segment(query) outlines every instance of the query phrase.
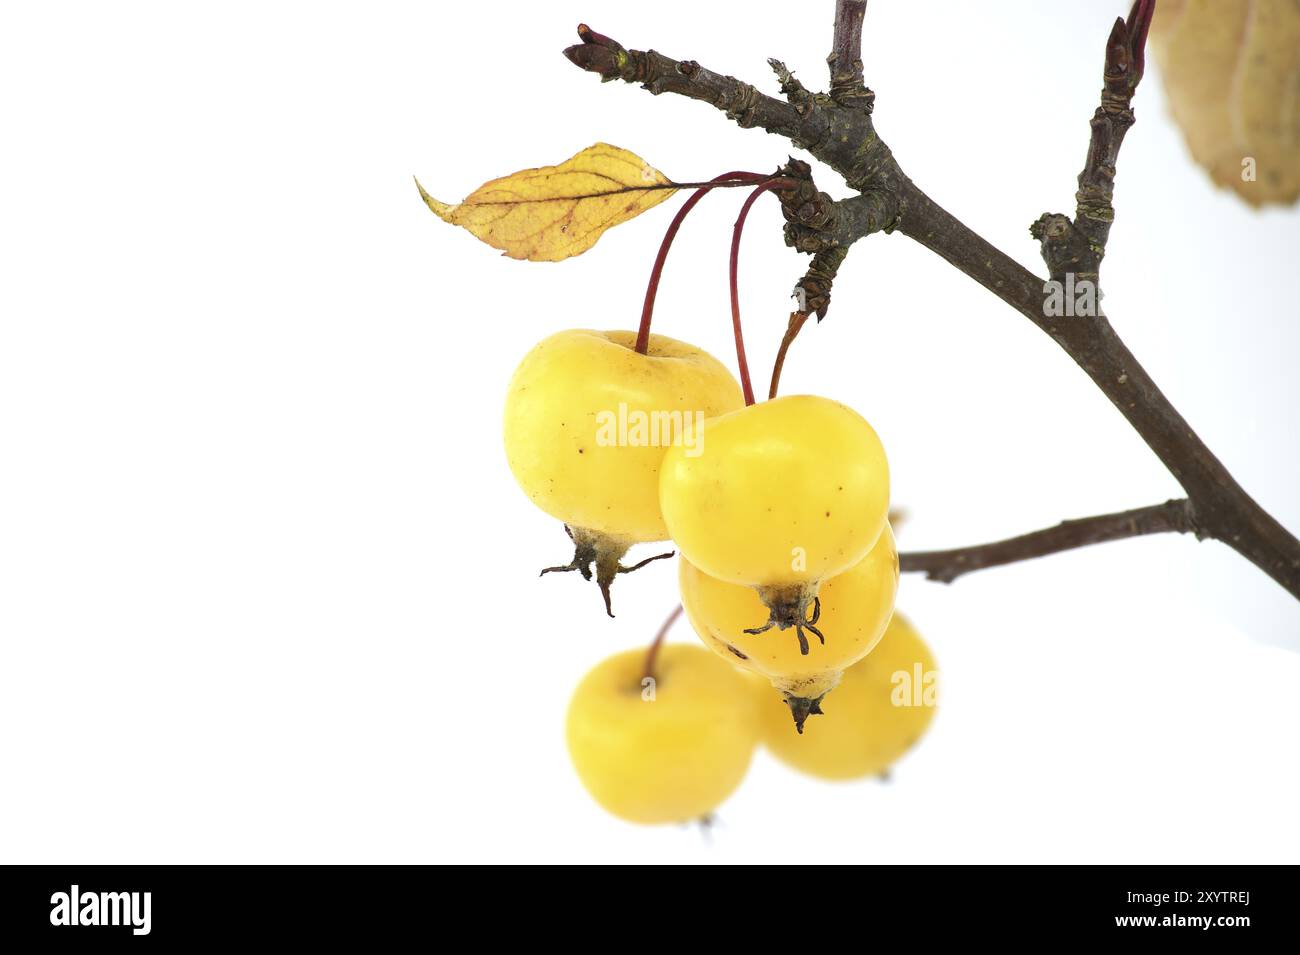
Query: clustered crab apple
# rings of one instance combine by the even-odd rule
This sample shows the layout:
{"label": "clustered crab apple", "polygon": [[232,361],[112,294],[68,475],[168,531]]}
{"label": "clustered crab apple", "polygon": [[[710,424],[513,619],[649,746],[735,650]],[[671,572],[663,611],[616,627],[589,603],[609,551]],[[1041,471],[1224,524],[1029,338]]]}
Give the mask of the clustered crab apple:
{"label": "clustered crab apple", "polygon": [[893,611],[899,576],[898,559],[892,531],[887,523],[873,548],[850,569],[822,581],[816,606],[828,636],[810,649],[805,638],[798,644],[744,626],[765,608],[760,592],[749,586],[727,582],[705,573],[683,556],[679,568],[681,600],[691,624],[706,645],[734,663],[769,680],[789,708],[784,720],[788,729],[791,714],[799,735],[808,716],[821,714],[824,696],[839,684],[843,673],[872,651],[882,636]]}
{"label": "clustered crab apple", "polygon": [[[890,471],[879,437],[862,415],[837,401],[811,394],[755,402],[741,332],[736,274],[740,233],[748,210],[763,192],[792,190],[791,166],[772,174],[730,172],[699,186],[670,223],[651,272],[638,331],[565,330],[546,337],[525,355],[511,378],[504,408],[504,441],[511,473],[534,504],[562,522],[575,548],[572,560],[541,572],[574,571],[597,583],[611,617],[610,587],[617,576],[674,553],[660,554],[626,567],[622,561],[634,544],[672,540],[678,547],[681,605],[704,646],[662,645],[672,616],[648,651],[614,654],[585,675],[570,701],[566,723],[568,750],[580,780],[601,806],[627,821],[658,824],[708,815],[738,787],[762,736],[782,758],[816,775],[838,778],[877,771],[895,758],[923,731],[929,716],[880,716],[880,668],[863,664],[890,626],[899,579],[899,561],[889,517]],[[605,216],[611,195],[623,202],[638,186],[619,179],[632,154],[598,145],[563,164],[492,181],[455,208],[424,198],[435,212],[519,257],[548,259],[575,253],[567,228],[576,223],[587,239],[652,202],[631,199],[612,220]],[[739,381],[714,357],[690,344],[650,332],[654,300],[668,250],[686,213],[712,188],[753,185],[733,230],[730,265],[731,302]],[[797,753],[807,716],[822,713],[826,695],[842,683],[843,717],[815,750]],[[922,656],[913,632],[899,624],[890,655],[875,662],[889,668],[897,655]],[[655,172],[658,186],[677,186]],[[783,350],[769,390],[775,391]]]}
{"label": "clustered crab apple", "polygon": [[[563,522],[576,548],[572,562],[542,571],[577,571],[589,580],[594,572],[610,617],[610,587],[616,575],[634,570],[648,561],[627,568],[620,562],[632,544],[667,540],[669,536],[659,505],[659,470],[667,446],[702,420],[744,407],[740,386],[723,364],[703,350],[665,336],[651,334],[645,354],[635,351],[636,332],[574,329],[551,335],[535,346],[522,360],[509,383],[504,416],[505,445],[510,468],[522,489],[539,508]],[[610,427],[610,418],[644,425],[629,435]]]}
{"label": "clustered crab apple", "polygon": [[876,647],[863,659],[846,669],[833,698],[833,717],[823,721],[816,732],[803,739],[792,729],[784,707],[773,697],[760,700],[763,743],[783,762],[810,775],[831,780],[845,780],[883,774],[923,736],[936,712],[937,670],[933,654],[909,621],[896,612]]}
{"label": "clustered crab apple", "polygon": [[773,399],[706,422],[702,453],[691,455],[676,446],[665,455],[660,482],[660,504],[669,532],[683,555],[704,572],[723,581],[755,587],[767,608],[767,622],[755,630],[797,628],[801,639],[822,581],[855,565],[874,546],[886,523],[889,500],[889,472],[884,451],[876,433],[863,418],[847,406],[825,398],[801,395]]}
{"label": "clustered crab apple", "polygon": [[[659,645],[676,615],[667,622],[647,655],[636,650],[613,655],[586,675],[570,700],[566,725],[568,749],[581,783],[604,809],[626,821],[649,824],[705,819],[740,786],[757,743],[763,743],[785,764],[819,779],[838,781],[888,775],[889,769],[926,733],[936,710],[936,667],[932,653],[909,622],[895,614],[871,652],[845,670],[834,698],[834,717],[807,738],[792,728],[786,708],[755,671],[738,669],[702,648],[677,644]],[[827,597],[834,596],[842,575],[827,582]],[[735,595],[754,595],[744,587],[723,584]],[[852,611],[851,602],[834,601],[842,611]]]}
{"label": "clustered crab apple", "polygon": [[[889,473],[884,450],[873,428],[851,408],[826,398],[802,395],[774,399],[706,422],[703,453],[690,458],[674,447],[665,457],[660,482],[660,499],[665,521],[682,555],[680,579],[683,604],[696,631],[713,650],[768,678],[783,696],[800,734],[808,716],[822,713],[821,700],[837,683],[841,672],[868,653],[882,634],[892,612],[899,574],[898,558],[888,521]],[[794,629],[798,645],[764,636],[772,629]],[[815,653],[804,631],[818,637]]]}
{"label": "clustered crab apple", "polygon": [[743,675],[702,647],[672,643],[659,649],[652,676],[646,673],[646,652],[629,650],[606,659],[586,675],[572,696],[565,723],[569,754],[581,782],[600,805],[615,816],[636,823],[669,823],[707,817],[740,786],[757,745],[760,722],[757,713],[759,701]]}

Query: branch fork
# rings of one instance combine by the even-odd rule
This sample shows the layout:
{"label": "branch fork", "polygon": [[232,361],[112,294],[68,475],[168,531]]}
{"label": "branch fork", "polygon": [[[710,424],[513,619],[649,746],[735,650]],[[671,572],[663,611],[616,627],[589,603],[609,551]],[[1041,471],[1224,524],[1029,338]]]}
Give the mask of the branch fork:
{"label": "branch fork", "polygon": [[[770,60],[783,100],[762,93],[748,83],[710,71],[693,60],[675,60],[653,51],[630,50],[585,26],[578,28],[582,43],[564,51],[571,62],[606,79],[639,83],[655,94],[668,92],[709,103],[743,127],[757,127],[784,138],[835,170],[856,195],[836,201],[815,187],[809,166],[792,159],[782,173],[799,184],[781,194],[787,244],[814,257],[796,291],[802,303],[791,316],[773,373],[772,395],[789,345],[810,314],[825,316],[832,284],[850,248],[859,238],[897,231],[940,256],[1022,314],[1061,347],[1116,407],[1186,492],[1186,497],[1159,505],[1077,521],[981,547],[903,555],[902,566],[945,581],[974,570],[1096,542],[1165,531],[1190,533],[1227,543],[1300,600],[1300,541],[1249,496],[1168,400],[1103,315],[1063,320],[1045,314],[1045,282],[952,216],[907,177],[873,126],[874,94],[866,87],[860,49],[866,0],[836,0],[829,93],[810,93],[779,60]],[[1101,101],[1091,119],[1087,158],[1078,179],[1075,214],[1047,213],[1030,226],[1053,281],[1069,275],[1097,282],[1114,216],[1113,197],[1118,152],[1135,119],[1131,101],[1144,72],[1144,50],[1156,0],[1136,0],[1126,18],[1117,19],[1106,42]]]}

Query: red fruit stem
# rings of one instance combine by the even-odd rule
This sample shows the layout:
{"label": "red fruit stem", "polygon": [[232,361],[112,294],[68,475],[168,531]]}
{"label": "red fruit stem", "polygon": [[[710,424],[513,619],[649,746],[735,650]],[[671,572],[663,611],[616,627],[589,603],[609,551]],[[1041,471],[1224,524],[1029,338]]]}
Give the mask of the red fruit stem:
{"label": "red fruit stem", "polygon": [[733,332],[735,340],[740,377],[746,405],[753,405],[755,401],[744,347],[738,295],[738,260],[740,243],[744,225],[750,210],[756,201],[763,193],[781,185],[780,181],[768,181],[760,184],[751,192],[744,202],[734,225],[730,255],[729,278]]}
{"label": "red fruit stem", "polygon": [[780,380],[784,364],[790,347],[811,314],[805,311],[792,313],[789,320],[787,330],[781,342],[775,359],[771,376],[768,396],[769,400],[774,399],[777,395]]}
{"label": "red fruit stem", "polygon": [[657,291],[665,261],[674,239],[684,219],[705,194],[717,185],[726,182],[733,184],[738,180],[742,183],[760,182],[771,177],[767,175],[741,171],[733,171],[716,177],[709,183],[698,188],[686,201],[673,218],[665,234],[652,269],[646,293],[634,351],[643,355],[647,353],[652,316]]}
{"label": "red fruit stem", "polygon": [[667,634],[673,625],[683,612],[683,607],[679,603],[664,621],[649,648],[647,654],[643,674],[643,678],[655,679],[654,669],[660,648],[664,642]]}

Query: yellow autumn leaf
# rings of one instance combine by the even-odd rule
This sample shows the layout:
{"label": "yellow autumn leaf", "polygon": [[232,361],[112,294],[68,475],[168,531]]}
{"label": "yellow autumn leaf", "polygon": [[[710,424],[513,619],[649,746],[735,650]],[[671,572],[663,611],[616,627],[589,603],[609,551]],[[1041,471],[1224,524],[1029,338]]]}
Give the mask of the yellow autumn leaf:
{"label": "yellow autumn leaf", "polygon": [[1185,138],[1194,159],[1218,185],[1230,188],[1251,205],[1291,204],[1300,196],[1300,3],[1295,0],[1159,0],[1148,39],[1162,77],[1169,109]]}
{"label": "yellow autumn leaf", "polygon": [[607,229],[633,218],[670,197],[676,190],[671,181],[636,155],[624,149],[600,143],[583,150],[560,165],[525,170],[485,183],[459,204],[451,205],[433,198],[416,182],[423,200],[440,219],[464,228],[512,258],[536,261],[558,261],[587,251]]}

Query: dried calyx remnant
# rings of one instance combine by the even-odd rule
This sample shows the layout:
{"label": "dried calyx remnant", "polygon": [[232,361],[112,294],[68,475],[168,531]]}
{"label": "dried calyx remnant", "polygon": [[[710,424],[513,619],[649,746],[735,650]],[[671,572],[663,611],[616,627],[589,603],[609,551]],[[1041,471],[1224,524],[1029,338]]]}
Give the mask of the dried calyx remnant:
{"label": "dried calyx remnant", "polygon": [[[1096,520],[1110,540],[1145,532],[1190,530],[1228,544],[1300,599],[1300,542],[1247,494],[1160,390],[1105,317],[1063,323],[1044,312],[1044,282],[950,214],[907,177],[873,126],[874,94],[865,86],[861,50],[865,0],[837,0],[828,93],[809,92],[780,61],[771,60],[784,99],[760,93],[752,84],[710,70],[693,60],[675,59],[651,50],[633,50],[585,26],[579,26],[580,43],[563,51],[571,62],[605,80],[638,83],[654,94],[670,93],[709,103],[743,128],[757,127],[787,139],[836,171],[856,194],[841,200],[819,199],[809,210],[782,195],[788,243],[815,257],[797,293],[806,296],[805,308],[792,314],[773,375],[774,385],[790,342],[810,314],[824,315],[831,285],[851,245],[869,234],[898,231],[931,250],[1017,310],[1059,345],[1110,400],[1183,487],[1182,516],[1175,520],[1133,522],[1131,534],[1113,526],[1120,515],[1104,515],[1025,536],[1025,550],[1017,539],[997,543],[996,559],[986,559],[981,547],[927,553],[923,562],[902,554],[903,570],[923,570],[937,579],[952,578],[971,566],[994,566],[1081,546],[1080,525]],[[1136,0],[1126,18],[1117,18],[1106,43],[1102,103],[1093,116],[1087,160],[1079,179],[1076,215],[1044,215],[1033,229],[1052,278],[1069,271],[1086,276],[1097,274],[1114,217],[1112,197],[1119,147],[1134,118],[1130,102],[1143,72],[1143,54],[1156,0]]]}
{"label": "dried calyx remnant", "polygon": [[586,580],[591,581],[595,566],[595,578],[601,593],[608,616],[613,618],[610,589],[616,576],[637,571],[653,561],[674,557],[675,551],[654,555],[628,567],[622,564],[622,559],[634,542],[630,540],[588,529],[570,526],[566,524],[563,528],[574,544],[574,558],[567,564],[544,568],[539,574],[576,571]]}
{"label": "dried calyx remnant", "polygon": [[821,644],[825,645],[825,637],[816,625],[820,618],[821,606],[816,585],[797,585],[793,587],[769,588],[757,588],[757,592],[770,612],[766,623],[758,627],[745,629],[746,634],[755,635],[764,633],[773,628],[783,631],[791,628],[795,628],[801,655],[808,655],[810,646],[804,631],[810,632],[816,636]]}
{"label": "dried calyx remnant", "polygon": [[791,711],[797,731],[802,736],[804,729],[804,725],[808,717],[812,715],[824,715],[820,705],[825,694],[812,698],[798,696],[788,692],[783,692],[784,699]]}

